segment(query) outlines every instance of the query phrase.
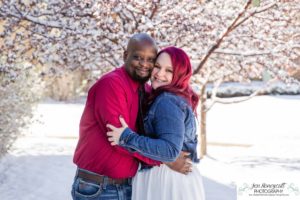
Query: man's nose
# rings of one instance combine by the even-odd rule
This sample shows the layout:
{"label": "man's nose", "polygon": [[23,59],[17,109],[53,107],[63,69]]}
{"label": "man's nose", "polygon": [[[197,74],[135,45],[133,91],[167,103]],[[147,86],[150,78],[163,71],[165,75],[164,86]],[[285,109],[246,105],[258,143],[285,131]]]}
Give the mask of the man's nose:
{"label": "man's nose", "polygon": [[141,66],[149,66],[149,62],[145,59],[141,59],[139,62]]}

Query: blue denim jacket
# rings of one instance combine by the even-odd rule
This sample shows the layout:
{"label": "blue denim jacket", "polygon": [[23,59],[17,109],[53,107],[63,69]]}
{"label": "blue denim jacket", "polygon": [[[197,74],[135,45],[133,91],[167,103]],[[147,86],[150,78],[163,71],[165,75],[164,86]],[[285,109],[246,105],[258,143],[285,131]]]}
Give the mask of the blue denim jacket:
{"label": "blue denim jacket", "polygon": [[168,92],[164,92],[157,97],[151,106],[144,120],[145,132],[146,132],[145,136],[141,136],[134,132],[128,128],[124,130],[120,138],[119,144],[132,152],[137,152],[152,159],[164,162],[171,162],[176,160],[181,151],[186,151],[191,153],[191,158],[193,162],[199,162],[196,150],[197,143],[196,126],[195,116],[190,105],[181,97]]}

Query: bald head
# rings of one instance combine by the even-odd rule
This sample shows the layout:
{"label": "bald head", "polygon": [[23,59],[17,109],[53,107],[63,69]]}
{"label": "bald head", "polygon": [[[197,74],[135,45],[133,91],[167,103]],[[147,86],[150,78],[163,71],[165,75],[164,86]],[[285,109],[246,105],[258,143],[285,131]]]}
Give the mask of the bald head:
{"label": "bald head", "polygon": [[136,45],[145,45],[155,47],[153,48],[157,49],[156,44],[153,38],[147,34],[145,33],[136,33],[138,34],[134,34],[130,39],[127,46],[127,51],[129,51],[133,50],[131,49],[136,47]]}

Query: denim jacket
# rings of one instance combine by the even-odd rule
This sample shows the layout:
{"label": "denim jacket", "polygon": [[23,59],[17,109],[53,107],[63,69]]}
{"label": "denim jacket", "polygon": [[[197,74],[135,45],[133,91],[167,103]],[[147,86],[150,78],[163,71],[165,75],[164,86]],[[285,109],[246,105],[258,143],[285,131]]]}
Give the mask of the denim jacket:
{"label": "denim jacket", "polygon": [[191,158],[193,162],[199,162],[196,150],[197,143],[196,126],[195,116],[190,105],[188,104],[186,100],[179,96],[168,92],[164,92],[155,99],[144,119],[145,136],[139,135],[128,128],[125,129],[121,135],[119,144],[132,152],[137,152],[152,159],[164,162],[171,162],[176,160],[181,151],[186,151],[191,153]]}

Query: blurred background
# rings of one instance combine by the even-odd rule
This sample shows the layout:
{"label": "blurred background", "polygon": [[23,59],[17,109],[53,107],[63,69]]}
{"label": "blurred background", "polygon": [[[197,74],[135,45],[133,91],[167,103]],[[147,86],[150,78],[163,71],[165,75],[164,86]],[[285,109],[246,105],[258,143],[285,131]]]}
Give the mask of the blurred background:
{"label": "blurred background", "polygon": [[80,1],[34,0],[1,0],[0,5],[0,199],[70,199],[70,189],[76,168],[72,163],[72,155],[77,142],[79,122],[88,89],[102,75],[122,65],[122,56],[131,35],[140,32],[146,32],[156,39],[159,48],[173,45],[184,49],[191,58],[194,70],[192,81],[193,86],[200,96],[199,115],[199,152],[203,158],[199,167],[203,173],[207,195],[207,199],[216,200],[220,199],[229,200],[237,198],[237,181],[241,181],[245,178],[266,176],[266,181],[272,177],[299,177],[300,163],[299,149],[300,135],[300,128],[297,121],[300,109],[300,0],[239,0],[219,1],[215,0],[167,1],[163,0],[145,1],[131,1],[119,0],[112,1],[84,0]]}

